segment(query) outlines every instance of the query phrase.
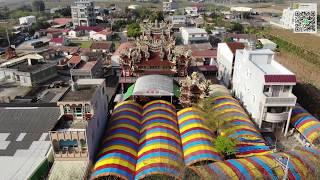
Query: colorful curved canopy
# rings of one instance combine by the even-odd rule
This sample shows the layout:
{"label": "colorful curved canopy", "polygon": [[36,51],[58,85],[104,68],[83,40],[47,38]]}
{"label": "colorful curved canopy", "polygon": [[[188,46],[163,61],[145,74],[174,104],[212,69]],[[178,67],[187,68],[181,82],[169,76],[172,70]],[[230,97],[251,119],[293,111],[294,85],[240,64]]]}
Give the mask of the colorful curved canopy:
{"label": "colorful curved canopy", "polygon": [[177,113],[178,117],[179,128],[181,136],[182,146],[184,155],[185,165],[191,165],[196,163],[200,163],[204,161],[220,161],[224,159],[222,157],[213,146],[213,136],[210,131],[203,122],[203,118],[199,114],[199,110],[192,108],[186,108],[181,110]]}
{"label": "colorful curved canopy", "polygon": [[306,140],[312,144],[318,145],[319,143],[320,145],[320,123],[318,119],[317,119],[304,109],[300,106],[297,106],[293,108],[291,118],[291,124],[303,135]]}
{"label": "colorful curved canopy", "polygon": [[230,96],[221,96],[213,98],[212,102],[213,106],[212,109],[217,120],[222,121],[219,130],[221,133],[221,135],[227,136],[236,139],[236,157],[247,157],[255,155],[262,155],[270,153],[270,148],[266,144],[263,138],[249,117],[244,110],[240,105],[237,100]]}
{"label": "colorful curved canopy", "polygon": [[288,179],[310,179],[314,178],[317,171],[317,164],[319,164],[320,150],[309,148],[304,148],[286,153],[277,153],[246,158],[234,159],[229,160],[221,162],[212,163],[208,165],[204,166],[198,166],[190,167],[203,179],[283,179],[285,172],[288,157],[289,155],[288,172]]}
{"label": "colorful curved canopy", "polygon": [[158,100],[160,101],[153,101],[145,105],[144,108],[143,119],[140,134],[138,157],[136,168],[136,179],[141,179],[148,176],[157,174],[158,175],[166,175],[178,178],[181,176],[181,169],[183,166],[183,156],[181,148],[181,143],[175,111],[175,107],[171,104],[165,101]]}
{"label": "colorful curved canopy", "polygon": [[121,103],[116,106],[110,120],[107,132],[103,140],[102,147],[97,157],[97,160],[94,166],[92,175],[91,176],[92,179],[110,175],[120,177],[123,179],[131,180],[134,179],[136,163],[137,159],[138,143],[140,135],[140,125],[142,106],[130,101],[126,101]]}

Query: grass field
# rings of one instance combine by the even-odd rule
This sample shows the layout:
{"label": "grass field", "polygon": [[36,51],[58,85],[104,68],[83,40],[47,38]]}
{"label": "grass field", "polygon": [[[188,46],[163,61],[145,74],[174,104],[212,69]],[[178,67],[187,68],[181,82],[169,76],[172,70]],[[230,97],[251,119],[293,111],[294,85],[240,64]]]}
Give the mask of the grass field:
{"label": "grass field", "polygon": [[92,41],[71,41],[71,43],[77,46],[80,46],[82,48],[90,48],[90,47],[92,43]]}
{"label": "grass field", "polygon": [[293,32],[283,29],[276,28],[272,28],[270,31],[270,35],[271,34],[287,41],[297,46],[302,48],[313,52],[320,55],[320,37],[312,34],[293,33]]}

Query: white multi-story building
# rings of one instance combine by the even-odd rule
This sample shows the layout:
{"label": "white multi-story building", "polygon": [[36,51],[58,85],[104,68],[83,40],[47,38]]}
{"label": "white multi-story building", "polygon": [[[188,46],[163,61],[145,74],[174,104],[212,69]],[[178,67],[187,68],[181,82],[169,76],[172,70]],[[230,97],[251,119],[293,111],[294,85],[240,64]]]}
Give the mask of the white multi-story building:
{"label": "white multi-story building", "polygon": [[236,51],[234,64],[233,85],[232,91],[235,95],[243,104],[261,130],[268,131],[272,131],[281,124],[286,136],[288,130],[292,109],[295,106],[297,98],[292,93],[292,88],[296,83],[296,79],[295,75],[283,66],[274,60],[274,52],[268,49],[253,50],[245,49]]}
{"label": "white multi-story building", "polygon": [[77,0],[76,2],[75,0],[75,5],[71,6],[72,19],[73,25],[74,27],[81,26],[92,26],[96,25],[96,17],[94,5],[94,2],[89,0]]}
{"label": "white multi-story building", "polygon": [[30,24],[36,23],[36,17],[34,16],[27,16],[23,17],[20,17],[19,20],[20,25],[27,24],[29,25]]}
{"label": "white multi-story building", "polygon": [[175,16],[171,16],[170,19],[172,25],[185,25],[187,21],[187,20],[186,16],[182,15],[173,15]]}
{"label": "white multi-story building", "polygon": [[174,0],[170,0],[167,2],[163,2],[163,12],[170,12],[175,11],[178,7],[177,1],[176,3]]}
{"label": "white multi-story building", "polygon": [[238,42],[231,42],[229,43],[220,43],[218,44],[217,53],[218,73],[218,79],[222,81],[222,82],[226,87],[231,88],[232,84],[232,78],[234,70],[235,53],[237,49],[242,49],[246,46],[242,43]]}
{"label": "white multi-story building", "polygon": [[287,7],[289,8],[283,9],[283,11],[282,16],[280,20],[280,24],[284,27],[283,28],[289,29],[293,29],[294,23],[294,12],[292,8],[291,7]]}
{"label": "white multi-story building", "polygon": [[187,45],[188,44],[198,43],[207,42],[209,37],[207,31],[206,33],[205,29],[199,28],[187,28],[183,27],[180,29],[183,42],[183,44]]}

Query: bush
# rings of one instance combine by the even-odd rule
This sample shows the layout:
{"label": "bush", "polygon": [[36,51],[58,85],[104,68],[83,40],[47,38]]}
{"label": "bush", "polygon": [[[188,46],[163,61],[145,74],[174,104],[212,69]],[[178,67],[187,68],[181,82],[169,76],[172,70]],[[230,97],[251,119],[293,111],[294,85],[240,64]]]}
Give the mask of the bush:
{"label": "bush", "polygon": [[140,25],[137,23],[131,23],[133,24],[129,24],[127,30],[127,36],[130,37],[136,37],[140,35],[141,33]]}
{"label": "bush", "polygon": [[234,139],[225,136],[219,135],[214,142],[214,145],[218,152],[222,153],[225,157],[226,158],[233,157],[236,151],[236,143]]}

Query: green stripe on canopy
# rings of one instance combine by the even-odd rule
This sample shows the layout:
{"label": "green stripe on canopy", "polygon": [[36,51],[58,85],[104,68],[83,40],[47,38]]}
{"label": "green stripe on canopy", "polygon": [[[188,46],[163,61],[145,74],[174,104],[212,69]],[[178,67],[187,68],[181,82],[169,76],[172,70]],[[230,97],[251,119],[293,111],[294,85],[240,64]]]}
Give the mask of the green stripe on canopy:
{"label": "green stripe on canopy", "polygon": [[124,99],[122,100],[125,100],[129,98],[133,93],[134,88],[135,84],[132,84],[127,90],[127,91],[124,95]]}

